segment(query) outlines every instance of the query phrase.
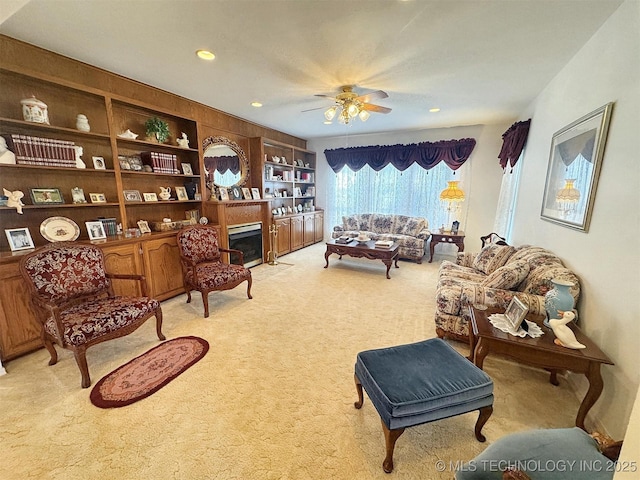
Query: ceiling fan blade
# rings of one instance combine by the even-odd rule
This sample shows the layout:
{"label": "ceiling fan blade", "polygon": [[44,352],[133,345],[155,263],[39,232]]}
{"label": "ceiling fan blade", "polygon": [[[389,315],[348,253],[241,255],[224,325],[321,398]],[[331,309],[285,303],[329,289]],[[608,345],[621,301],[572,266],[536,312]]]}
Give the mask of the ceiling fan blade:
{"label": "ceiling fan blade", "polygon": [[377,113],[381,113],[385,114],[390,113],[392,109],[390,108],[385,107],[372,104],[368,104],[366,102],[363,106],[363,109],[369,111]]}
{"label": "ceiling fan blade", "polygon": [[315,94],[314,96],[318,97],[322,97],[329,98],[335,100],[335,96],[332,96],[324,94]]}
{"label": "ceiling fan blade", "polygon": [[300,111],[302,112],[306,112],[318,110],[325,109],[328,107],[315,107],[317,108],[313,108]]}
{"label": "ceiling fan blade", "polygon": [[380,90],[369,93],[356,97],[356,99],[354,99],[363,103],[367,103],[372,100],[379,99],[387,98],[388,94],[381,90]]}

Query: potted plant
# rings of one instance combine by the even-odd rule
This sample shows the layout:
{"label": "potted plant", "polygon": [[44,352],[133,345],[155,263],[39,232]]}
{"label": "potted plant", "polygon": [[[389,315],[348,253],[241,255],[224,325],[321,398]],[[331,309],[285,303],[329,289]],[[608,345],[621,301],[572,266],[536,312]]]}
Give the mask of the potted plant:
{"label": "potted plant", "polygon": [[158,142],[162,143],[166,142],[170,134],[168,123],[154,116],[145,122],[145,127],[147,136],[157,140]]}

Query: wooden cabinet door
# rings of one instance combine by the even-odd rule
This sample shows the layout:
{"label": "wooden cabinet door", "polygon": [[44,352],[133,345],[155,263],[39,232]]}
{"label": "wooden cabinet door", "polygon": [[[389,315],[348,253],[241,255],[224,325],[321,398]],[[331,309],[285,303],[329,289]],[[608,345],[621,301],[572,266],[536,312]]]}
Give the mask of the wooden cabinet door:
{"label": "wooden cabinet door", "polygon": [[[102,248],[105,258],[105,267],[107,272],[113,274],[142,274],[142,252],[140,243],[133,243],[121,245],[109,245]],[[125,296],[138,296],[142,295],[141,285],[139,281],[127,280],[120,280],[114,279],[112,282],[115,294]],[[147,288],[149,291],[149,286],[147,283]]]}
{"label": "wooden cabinet door", "polygon": [[291,217],[291,250],[296,250],[302,248],[304,244],[304,228],[303,217],[300,215]]}
{"label": "wooden cabinet door", "polygon": [[315,214],[311,213],[303,214],[304,226],[304,233],[303,237],[304,241],[304,246],[311,245],[315,240]]}
{"label": "wooden cabinet door", "polygon": [[277,244],[276,249],[278,255],[282,255],[291,252],[291,221],[288,217],[284,219],[278,219],[274,221],[277,228],[277,235],[276,240]]}
{"label": "wooden cabinet door", "polygon": [[4,361],[37,349],[42,347],[41,334],[41,325],[35,317],[31,307],[29,292],[19,271],[19,263],[14,263],[0,265],[0,305],[0,359]]}
{"label": "wooden cabinet door", "polygon": [[323,225],[323,213],[319,212],[315,212],[315,242],[322,242],[324,236]]}
{"label": "wooden cabinet door", "polygon": [[142,242],[145,276],[150,295],[159,300],[164,300],[184,292],[182,271],[177,240],[175,236],[148,240]]}

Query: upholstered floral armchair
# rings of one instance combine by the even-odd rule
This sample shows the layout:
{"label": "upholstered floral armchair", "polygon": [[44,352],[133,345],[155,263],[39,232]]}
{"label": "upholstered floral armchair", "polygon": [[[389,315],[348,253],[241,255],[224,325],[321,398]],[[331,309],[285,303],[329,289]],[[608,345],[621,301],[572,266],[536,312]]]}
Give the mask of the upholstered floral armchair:
{"label": "upholstered floral armchair", "polygon": [[[208,294],[212,291],[230,290],[245,281],[248,281],[247,292],[248,299],[252,299],[251,292],[252,278],[251,271],[243,266],[244,261],[243,254],[240,250],[220,248],[218,239],[217,230],[209,226],[196,225],[185,228],[178,232],[177,239],[182,265],[184,286],[187,294],[187,303],[191,303],[191,289],[201,292],[204,308],[204,318],[209,317]],[[223,263],[221,259],[221,253],[236,254],[239,258],[240,265]]]}
{"label": "upholstered floral armchair", "polygon": [[[146,296],[145,277],[138,275],[109,274],[105,272],[104,256],[101,249],[95,246],[78,244],[73,242],[57,242],[41,248],[23,257],[20,263],[21,273],[31,291],[32,303],[37,318],[42,325],[42,340],[51,357],[49,365],[57,364],[57,353],[53,343],[72,351],[81,373],[83,389],[89,387],[91,382],[86,357],[86,350],[93,345],[130,334],[150,318],[155,316],[157,335],[160,340],[166,340],[161,331],[162,323],[162,311],[158,301]],[[127,279],[141,281],[142,297],[114,296],[111,279]]]}

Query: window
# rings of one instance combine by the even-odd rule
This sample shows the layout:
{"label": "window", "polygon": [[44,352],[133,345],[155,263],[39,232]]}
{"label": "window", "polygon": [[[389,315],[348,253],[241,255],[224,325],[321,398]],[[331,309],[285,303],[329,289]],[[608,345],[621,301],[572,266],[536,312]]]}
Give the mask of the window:
{"label": "window", "polygon": [[[425,217],[429,223],[429,228],[433,230],[449,223],[449,214],[440,203],[439,194],[447,185],[448,180],[460,180],[464,191],[464,175],[467,168],[466,164],[457,170],[456,175],[443,161],[428,171],[415,163],[402,172],[389,164],[377,173],[366,165],[356,173],[346,166],[338,173],[333,176],[334,181],[328,184],[328,199],[333,199],[333,202],[328,202],[325,218],[329,225],[341,225],[343,216],[358,213],[400,214],[404,215]],[[465,217],[466,208],[464,202],[458,219]]]}

